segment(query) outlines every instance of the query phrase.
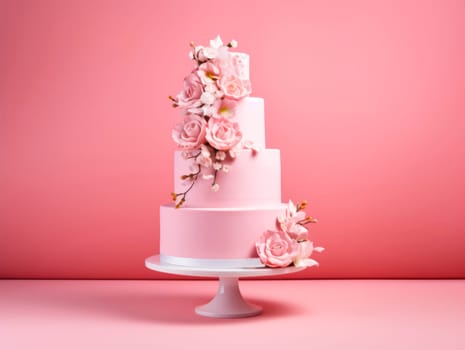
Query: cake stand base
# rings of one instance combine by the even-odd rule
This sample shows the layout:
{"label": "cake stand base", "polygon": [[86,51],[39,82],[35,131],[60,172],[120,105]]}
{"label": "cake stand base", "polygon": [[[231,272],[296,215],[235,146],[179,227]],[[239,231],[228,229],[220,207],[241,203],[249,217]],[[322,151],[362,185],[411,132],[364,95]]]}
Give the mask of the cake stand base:
{"label": "cake stand base", "polygon": [[195,308],[196,313],[203,316],[219,318],[238,318],[255,316],[260,314],[262,310],[261,307],[247,303],[242,296],[239,287],[238,281],[239,277],[247,277],[272,276],[297,272],[306,268],[300,267],[269,268],[265,267],[251,268],[250,267],[244,268],[198,267],[170,264],[160,261],[160,255],[155,255],[145,259],[145,266],[152,270],[166,273],[190,276],[215,277],[219,277],[219,286],[215,297],[208,303]]}
{"label": "cake stand base", "polygon": [[216,295],[209,303],[195,308],[196,313],[203,316],[219,318],[238,318],[255,316],[261,313],[262,309],[261,307],[247,303],[243,298],[239,288],[238,279],[237,277],[219,277],[219,286]]}

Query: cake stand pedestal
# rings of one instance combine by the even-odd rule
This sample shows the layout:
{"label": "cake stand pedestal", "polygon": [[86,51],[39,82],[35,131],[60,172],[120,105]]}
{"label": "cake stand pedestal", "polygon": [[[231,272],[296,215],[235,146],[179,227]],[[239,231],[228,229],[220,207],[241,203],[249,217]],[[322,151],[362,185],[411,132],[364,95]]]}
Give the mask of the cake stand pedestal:
{"label": "cake stand pedestal", "polygon": [[159,255],[155,255],[145,259],[145,266],[152,270],[166,273],[191,276],[210,277],[219,277],[219,286],[215,297],[208,303],[195,308],[196,313],[203,316],[219,318],[238,318],[255,316],[261,313],[262,307],[247,303],[244,299],[240,291],[238,281],[240,277],[247,277],[270,276],[297,272],[306,268],[293,266],[282,268],[268,268],[264,267],[256,268],[243,268],[195,267],[161,263]]}

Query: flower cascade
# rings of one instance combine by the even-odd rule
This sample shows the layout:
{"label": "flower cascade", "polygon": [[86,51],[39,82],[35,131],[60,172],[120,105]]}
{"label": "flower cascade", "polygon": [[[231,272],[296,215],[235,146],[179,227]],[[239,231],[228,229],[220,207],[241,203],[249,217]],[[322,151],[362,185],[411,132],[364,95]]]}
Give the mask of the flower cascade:
{"label": "flower cascade", "polygon": [[[244,140],[239,124],[235,120],[235,111],[238,101],[251,94],[251,85],[248,74],[248,56],[243,54],[229,51],[229,49],[237,47],[237,43],[234,39],[225,46],[219,36],[210,41],[210,46],[202,46],[191,43],[192,49],[189,53],[189,57],[195,62],[195,66],[189,75],[184,78],[184,89],[175,97],[169,97],[173,103],[173,107],[180,108],[184,116],[183,121],[175,126],[172,131],[172,138],[181,150],[184,158],[191,161],[190,173],[183,175],[181,179],[188,182],[187,189],[183,192],[171,194],[177,209],[185,203],[187,194],[199,178],[211,181],[211,189],[216,192],[220,189],[217,180],[218,171],[228,172],[231,166],[224,161],[234,159],[237,155],[239,149],[250,149],[254,152],[259,151],[250,140]],[[202,174],[202,169],[210,170]]]}
{"label": "flower cascade", "polygon": [[256,248],[261,262],[269,267],[275,268],[288,266],[292,264],[298,267],[304,267],[317,266],[318,262],[310,258],[313,252],[324,252],[324,247],[315,247],[309,239],[306,225],[312,223],[317,223],[316,219],[306,215],[303,209],[308,205],[306,201],[296,205],[290,200],[284,213],[277,217],[275,230],[267,230],[260,236],[256,242]]}

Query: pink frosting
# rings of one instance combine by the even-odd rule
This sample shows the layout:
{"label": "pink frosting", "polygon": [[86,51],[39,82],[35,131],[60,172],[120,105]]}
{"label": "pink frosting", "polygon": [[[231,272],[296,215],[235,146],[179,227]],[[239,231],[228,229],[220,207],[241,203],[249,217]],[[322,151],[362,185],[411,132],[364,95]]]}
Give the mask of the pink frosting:
{"label": "pink frosting", "polygon": [[265,118],[264,101],[262,98],[254,97],[246,97],[238,102],[234,114],[234,120],[239,123],[243,136],[243,140],[249,140],[262,149],[266,148],[265,135]]}
{"label": "pink frosting", "polygon": [[[211,180],[199,178],[187,196],[186,207],[219,207],[262,206],[271,203],[276,204],[281,202],[281,174],[280,151],[276,149],[263,149],[255,156],[251,150],[241,150],[234,160],[227,159],[223,163],[229,166],[229,173],[221,171],[217,174],[217,180],[220,185],[219,191],[214,193],[211,189]],[[191,182],[180,179],[182,175],[190,173],[191,162],[182,157],[182,151],[176,151],[174,157],[174,192],[179,193],[185,191]],[[213,168],[202,170],[202,175],[213,174]],[[269,228],[275,221],[274,217],[259,233],[264,229]],[[206,165],[211,165],[211,158],[205,159]],[[284,209],[276,215],[284,213]]]}
{"label": "pink frosting", "polygon": [[184,208],[176,209],[171,205],[164,205],[160,207],[160,253],[166,255],[191,258],[208,259],[228,259],[257,258],[255,243],[257,238],[269,224],[273,222],[278,214],[284,210],[284,204],[278,203],[255,207],[231,208]]}

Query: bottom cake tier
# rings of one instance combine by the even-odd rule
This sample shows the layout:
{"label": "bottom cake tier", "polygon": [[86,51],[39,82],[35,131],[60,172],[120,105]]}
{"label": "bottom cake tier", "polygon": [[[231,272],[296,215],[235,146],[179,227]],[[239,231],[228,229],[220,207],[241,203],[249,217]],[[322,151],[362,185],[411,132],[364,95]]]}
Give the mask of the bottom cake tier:
{"label": "bottom cake tier", "polygon": [[255,242],[260,235],[268,229],[275,229],[276,217],[284,212],[285,204],[277,204],[265,207],[255,208],[182,208],[176,209],[171,205],[164,205],[160,207],[160,258],[162,263],[199,267],[216,267],[220,268],[237,267],[257,267],[262,266],[255,249]]}

